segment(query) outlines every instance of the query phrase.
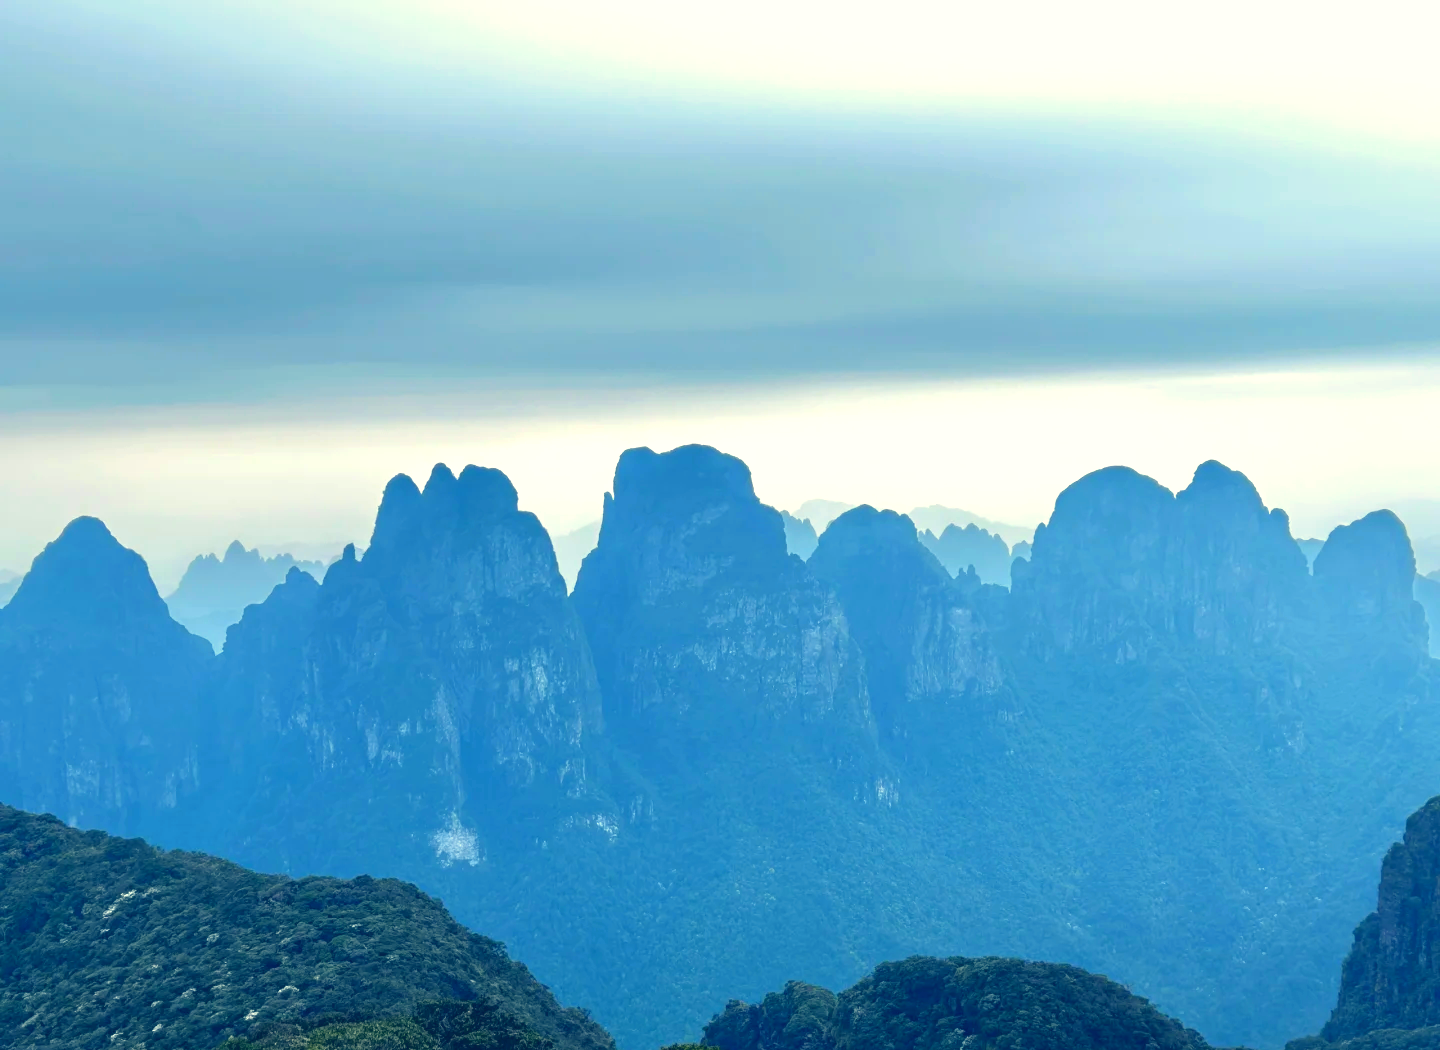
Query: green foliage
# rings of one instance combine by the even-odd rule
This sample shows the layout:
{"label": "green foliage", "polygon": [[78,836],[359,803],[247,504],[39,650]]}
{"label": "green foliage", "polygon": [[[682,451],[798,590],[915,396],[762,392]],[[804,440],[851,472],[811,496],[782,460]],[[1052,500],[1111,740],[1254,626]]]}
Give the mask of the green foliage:
{"label": "green foliage", "polygon": [[[467,1000],[452,1006],[427,1006],[446,1047],[504,1050],[614,1050],[611,1038],[582,1011],[562,1009],[524,967],[510,960],[499,943],[466,931],[434,899],[396,880],[305,878],[261,875],[209,856],[156,850],[142,842],[69,829],[58,821],[0,806],[0,1019],[15,1036],[5,1047],[59,1046],[78,1049],[204,1050],[231,1036],[262,1036],[278,1046],[320,1020],[338,1017],[371,1025],[332,1032],[338,1046],[404,1047],[409,1028],[374,1025],[436,1000]],[[312,1032],[306,1047],[329,1047]]]}
{"label": "green foliage", "polygon": [[734,1000],[705,1029],[705,1043],[726,1050],[1084,1050],[1208,1050],[1203,1039],[1113,981],[1072,967],[995,958],[911,958],[878,966],[874,973],[837,997],[822,989],[792,981],[782,993],[769,995],[757,1008]]}
{"label": "green foliage", "polygon": [[1328,1043],[1320,1037],[1308,1037],[1287,1043],[1285,1050],[1440,1050],[1440,1026],[1433,1026],[1414,1030],[1388,1029],[1377,1030],[1352,1038]]}

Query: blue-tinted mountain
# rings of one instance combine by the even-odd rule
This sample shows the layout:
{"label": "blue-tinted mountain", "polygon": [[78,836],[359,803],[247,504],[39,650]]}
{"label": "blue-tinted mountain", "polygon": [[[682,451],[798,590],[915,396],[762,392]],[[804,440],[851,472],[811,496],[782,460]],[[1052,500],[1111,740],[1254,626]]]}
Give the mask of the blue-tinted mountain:
{"label": "blue-tinted mountain", "polygon": [[858,652],[836,599],[787,549],[781,515],[756,499],[748,468],[739,460],[703,446],[687,446],[662,454],[636,448],[623,454],[616,469],[613,495],[607,495],[599,545],[583,563],[573,600],[590,640],[611,733],[622,747],[648,742],[652,749],[669,752],[676,768],[712,761],[719,740],[741,734],[747,742],[782,735],[865,781],[874,769],[873,725]]}
{"label": "blue-tinted mountain", "polygon": [[273,870],[411,877],[474,927],[500,936],[567,1000],[589,1002],[628,1046],[692,1035],[726,996],[758,997],[796,973],[839,988],[885,960],[916,954],[1048,957],[1112,975],[1218,1041],[1271,1045],[1322,1023],[1355,918],[1369,906],[1374,859],[1440,779],[1440,716],[1406,534],[1393,515],[1377,514],[1333,534],[1310,572],[1282,512],[1268,508],[1243,475],[1208,462],[1178,495],[1124,467],[1098,471],[1065,490],[1006,589],[945,571],[904,516],[860,507],[832,522],[808,563],[788,552],[782,515],[757,500],[746,465],[715,450],[692,446],[661,454],[633,449],[619,461],[598,540],[568,596],[547,536],[499,472],[437,470],[422,491],[402,475],[388,486],[365,557],[350,552],[318,582],[297,571],[245,615],[205,671],[194,743],[200,791],[182,794],[160,841],[202,847]]}
{"label": "blue-tinted mountain", "polygon": [[799,519],[782,510],[780,514],[784,525],[785,537],[788,551],[807,561],[818,545],[818,538],[814,527],[808,519]]}
{"label": "blue-tinted mountain", "polygon": [[317,561],[298,561],[288,553],[266,558],[256,549],[247,550],[238,540],[227,548],[222,557],[211,554],[196,557],[189,565],[176,590],[166,600],[171,616],[194,633],[209,640],[217,652],[224,646],[226,630],[238,621],[247,606],[263,601],[273,588],[283,580],[293,567],[319,578],[324,574],[325,563]]}
{"label": "blue-tinted mountain", "polygon": [[7,571],[0,571],[0,608],[8,603],[18,589],[24,574]]}
{"label": "blue-tinted mountain", "polygon": [[927,529],[920,536],[920,540],[936,557],[950,575],[954,576],[973,568],[983,582],[1009,587],[1011,552],[1003,539],[971,523],[961,527],[953,524],[947,525],[939,536]]}
{"label": "blue-tinted mountain", "polygon": [[560,572],[568,588],[573,589],[583,559],[594,549],[599,538],[600,522],[595,521],[553,538],[553,544]]}
{"label": "blue-tinted mountain", "polygon": [[594,783],[586,740],[601,727],[600,696],[580,623],[571,609],[548,538],[535,516],[519,510],[516,491],[501,472],[469,466],[458,476],[437,465],[422,492],[405,474],[390,481],[363,560],[349,547],[319,585],[295,569],[264,603],[246,610],[217,663],[212,703],[226,727],[220,744],[234,818],[214,847],[258,867],[299,873],[372,871],[421,879],[488,871],[496,853],[515,845],[525,850],[574,826],[600,831],[614,821]]}
{"label": "blue-tinted mountain", "polygon": [[962,528],[973,525],[998,537],[1008,544],[1030,540],[1034,529],[996,521],[976,514],[970,511],[936,504],[912,509],[908,514],[918,530],[930,531],[939,536],[950,524]]}
{"label": "blue-tinted mountain", "polygon": [[954,580],[926,545],[907,516],[863,506],[843,514],[828,526],[808,567],[835,592],[864,657],[871,706],[888,753],[909,763],[923,763],[937,743],[976,730],[977,712],[989,710],[1002,685],[996,643],[985,623],[985,609],[1004,600],[999,588],[986,588],[973,570]]}
{"label": "blue-tinted mountain", "polygon": [[1424,612],[1428,631],[1429,652],[1432,658],[1440,658],[1440,579],[1416,575],[1412,595]]}
{"label": "blue-tinted mountain", "polygon": [[1316,538],[1297,539],[1298,545],[1306,558],[1307,566],[1312,569],[1315,560],[1324,545],[1324,540]]}
{"label": "blue-tinted mountain", "polygon": [[206,730],[198,692],[211,651],[208,643],[172,621],[140,555],[122,546],[99,520],[85,516],[72,521],[36,559],[11,601],[0,612],[0,800],[54,813],[73,823],[125,833],[172,830],[176,805],[200,786],[199,749]]}

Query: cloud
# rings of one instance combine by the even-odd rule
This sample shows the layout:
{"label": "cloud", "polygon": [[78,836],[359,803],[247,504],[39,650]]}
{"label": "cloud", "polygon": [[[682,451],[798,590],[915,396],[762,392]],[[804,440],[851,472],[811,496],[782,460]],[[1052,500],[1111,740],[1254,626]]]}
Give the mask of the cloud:
{"label": "cloud", "polygon": [[691,380],[914,372],[962,377],[1043,371],[1197,365],[1440,346],[1440,180],[1426,160],[1362,157],[1224,135],[1092,122],[878,110],[845,114],[567,94],[488,74],[411,92],[390,68],[373,83],[306,79],[293,62],[230,64],[156,42],[144,27],[112,33],[85,22],[11,16],[0,37],[0,137],[0,372],[11,389],[84,390],[101,399],[159,385],[177,399],[240,399],[262,390],[274,369],[300,370],[317,382],[351,368],[474,376],[625,375]]}

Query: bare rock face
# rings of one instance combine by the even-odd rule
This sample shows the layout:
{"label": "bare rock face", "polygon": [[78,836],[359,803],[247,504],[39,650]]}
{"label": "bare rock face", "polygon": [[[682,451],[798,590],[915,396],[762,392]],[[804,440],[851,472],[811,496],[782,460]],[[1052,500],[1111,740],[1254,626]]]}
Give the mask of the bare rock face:
{"label": "bare rock face", "polygon": [[209,645],[172,621],[140,555],[121,546],[99,520],[78,517],[38,556],[12,601],[0,611],[0,796],[12,804],[57,815],[68,822],[128,834],[150,833],[160,823],[172,827],[177,804],[199,786],[199,743],[206,730],[197,694],[207,663],[214,657]]}
{"label": "bare rock face", "polygon": [[592,781],[586,740],[600,729],[601,712],[594,674],[579,622],[571,611],[548,537],[535,517],[518,509],[516,492],[501,472],[468,466],[458,477],[437,465],[423,492],[402,474],[388,484],[364,560],[350,547],[317,588],[296,572],[232,631],[220,666],[219,704],[234,727],[227,762],[246,771],[234,781],[257,786],[247,800],[239,856],[292,869],[422,871],[426,865],[481,867],[494,841],[541,841],[569,824],[603,830],[615,827]]}
{"label": "bare rock face", "polygon": [[1440,937],[1440,798],[1434,798],[1408,819],[1403,840],[1388,851],[1382,866],[1377,908],[1355,931],[1354,944],[1344,964],[1338,1003],[1321,1036],[1335,1042],[1383,1029],[1416,1029],[1440,1024],[1440,960],[1434,948]]}
{"label": "bare rock face", "polygon": [[874,727],[859,654],[838,600],[787,550],[781,514],[757,500],[747,467],[739,460],[704,446],[687,446],[662,454],[638,448],[623,453],[616,470],[613,496],[607,496],[599,544],[583,563],[573,598],[594,652],[610,729],[620,741],[658,741],[674,763],[705,762],[707,752],[742,733],[748,742],[782,738],[866,779],[875,763]]}
{"label": "bare rock face", "polygon": [[[907,516],[863,506],[842,514],[827,528],[808,567],[835,590],[864,656],[871,702],[885,746],[896,757],[909,760],[955,732],[964,732],[993,713],[993,698],[1001,687],[1001,674],[994,639],[984,618],[980,579],[968,572],[955,581],[923,542]],[[1004,591],[991,586],[993,601],[1004,602]]]}
{"label": "bare rock face", "polygon": [[1383,634],[1408,642],[1413,649],[1424,650],[1428,639],[1423,609],[1414,599],[1415,559],[1405,526],[1391,511],[1375,511],[1348,525],[1334,529],[1314,561],[1315,580],[1335,625],[1353,635]]}
{"label": "bare rock face", "polygon": [[1289,621],[1304,610],[1308,583],[1304,556],[1292,538],[1284,511],[1268,511],[1246,477],[1211,460],[1197,468],[1192,484],[1177,495],[1130,468],[1109,467],[1086,476],[1061,493],[1049,523],[1038,530],[1029,563],[1016,569],[1014,591],[1026,606],[1045,644],[1064,652],[1091,651],[1121,664],[1136,661],[1177,639],[1219,654],[1278,642]]}

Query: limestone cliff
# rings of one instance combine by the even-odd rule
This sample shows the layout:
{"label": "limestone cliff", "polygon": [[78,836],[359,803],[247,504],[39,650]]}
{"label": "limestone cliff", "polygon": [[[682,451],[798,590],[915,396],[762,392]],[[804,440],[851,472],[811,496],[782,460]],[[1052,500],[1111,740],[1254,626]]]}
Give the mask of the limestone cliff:
{"label": "limestone cliff", "polygon": [[622,746],[649,746],[655,760],[676,767],[704,762],[726,740],[754,744],[781,739],[843,771],[859,791],[877,792],[878,753],[860,653],[836,597],[787,551],[781,515],[756,498],[748,468],[739,460],[703,446],[687,446],[662,454],[638,448],[623,453],[616,470],[613,496],[607,495],[599,544],[583,563],[573,598],[593,649],[610,728]]}
{"label": "limestone cliff", "polygon": [[535,842],[573,826],[613,835],[615,823],[593,782],[586,744],[602,723],[599,698],[587,647],[546,534],[534,516],[519,510],[515,490],[501,472],[468,466],[458,477],[437,465],[423,491],[402,474],[388,484],[363,561],[349,548],[317,588],[297,572],[233,628],[219,667],[219,705],[233,729],[227,761],[251,785],[238,856],[291,870],[424,872],[425,867],[482,866],[494,841]]}
{"label": "limestone cliff", "polygon": [[74,521],[39,555],[11,602],[0,610],[0,799],[12,804],[55,813],[71,823],[129,834],[148,832],[162,824],[173,835],[174,810],[200,783],[199,746],[206,733],[206,720],[198,702],[198,688],[211,652],[209,644],[171,620],[140,555],[121,546],[99,520],[82,516]]}

